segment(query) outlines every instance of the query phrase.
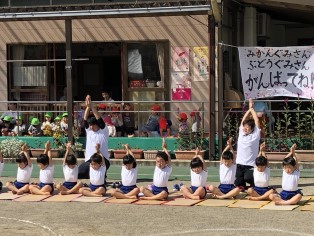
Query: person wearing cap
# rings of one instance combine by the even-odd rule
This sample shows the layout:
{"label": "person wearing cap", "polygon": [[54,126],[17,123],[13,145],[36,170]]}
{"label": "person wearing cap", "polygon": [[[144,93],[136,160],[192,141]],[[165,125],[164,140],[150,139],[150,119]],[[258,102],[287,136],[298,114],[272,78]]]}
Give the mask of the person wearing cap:
{"label": "person wearing cap", "polygon": [[150,136],[151,134],[151,132],[155,131],[159,132],[158,128],[159,126],[158,122],[159,118],[159,112],[161,109],[162,108],[158,105],[153,105],[151,108],[151,113],[145,125],[142,126],[140,130],[141,130],[141,136]]}
{"label": "person wearing cap", "polygon": [[199,108],[196,112],[195,110],[190,113],[190,115],[192,122],[192,127],[191,125],[192,132],[197,132],[201,129],[200,128],[201,117],[199,112],[201,108]]}
{"label": "person wearing cap", "polygon": [[26,125],[24,123],[21,115],[19,115],[16,120],[16,125],[14,127],[12,131],[12,136],[22,136],[26,134],[27,134],[27,132]]}
{"label": "person wearing cap", "polygon": [[68,125],[68,113],[66,112],[62,114],[61,122],[60,123],[61,129],[67,137]]}
{"label": "person wearing cap", "polygon": [[179,115],[178,113],[177,118],[179,122],[178,126],[178,130],[179,134],[177,135],[184,134],[185,134],[189,132],[189,128],[187,122],[187,114],[182,112],[180,113],[179,111]]}
{"label": "person wearing cap", "polygon": [[55,131],[61,131],[61,123],[60,125],[61,121],[61,116],[59,115],[60,116],[56,116],[54,119],[54,123],[52,125],[52,130]]}
{"label": "person wearing cap", "polygon": [[51,123],[52,118],[52,114],[51,112],[47,112],[45,115],[45,120],[46,121],[42,122],[41,128],[42,130],[47,129],[52,129],[52,121]]}
{"label": "person wearing cap", "polygon": [[125,134],[129,137],[133,137],[134,135],[134,130],[135,130],[134,126],[135,122],[134,118],[134,114],[135,113],[131,112],[131,106],[129,103],[125,103],[123,107],[124,112],[122,114],[122,118],[123,124],[121,134],[122,138],[123,136],[124,138]]}
{"label": "person wearing cap", "polygon": [[35,117],[35,118],[32,119],[31,124],[28,129],[28,134],[31,136],[42,136],[41,127],[39,119]]}
{"label": "person wearing cap", "polygon": [[12,122],[12,117],[8,116],[6,116],[3,118],[3,122],[0,126],[1,134],[3,136],[10,136],[12,135],[12,131],[14,127],[14,124]]}
{"label": "person wearing cap", "polygon": [[112,121],[112,119],[108,116],[106,116],[106,118],[104,120],[105,123],[108,128],[109,132],[109,137],[116,137],[116,128]]}
{"label": "person wearing cap", "polygon": [[[99,150],[103,156],[105,161],[106,171],[108,170],[110,166],[108,148],[109,131],[108,129],[96,108],[92,103],[90,95],[87,95],[85,101],[86,108],[84,115],[84,125],[86,133],[86,143],[85,162],[79,166],[79,170],[78,179],[89,179],[90,164],[90,160],[91,156],[95,153],[95,146],[100,145]],[[90,112],[91,110],[94,116],[90,116]]]}
{"label": "person wearing cap", "polygon": [[[4,112],[0,117],[0,124],[3,123],[4,119],[4,117],[9,116],[12,118],[10,122],[14,125],[15,125],[16,119],[18,117],[17,104],[18,103],[9,103],[8,106],[8,111]],[[13,101],[18,101],[15,99],[13,99]]]}

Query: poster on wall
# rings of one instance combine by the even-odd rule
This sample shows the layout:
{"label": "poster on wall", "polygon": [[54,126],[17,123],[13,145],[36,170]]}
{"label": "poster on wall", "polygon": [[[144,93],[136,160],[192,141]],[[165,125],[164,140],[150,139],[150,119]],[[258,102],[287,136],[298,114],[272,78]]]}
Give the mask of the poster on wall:
{"label": "poster on wall", "polygon": [[209,64],[208,55],[209,51],[208,47],[194,47],[193,50],[193,70],[194,74],[193,79],[195,81],[207,81],[209,76]]}
{"label": "poster on wall", "polygon": [[276,96],[295,97],[314,99],[314,48],[311,46],[303,47],[239,47],[239,55],[243,88],[245,99],[251,98],[255,99]]}
{"label": "poster on wall", "polygon": [[171,88],[172,94],[172,100],[191,100],[191,77],[189,72],[174,72],[171,74],[172,80]]}
{"label": "poster on wall", "polygon": [[190,54],[189,49],[188,47],[172,47],[172,70],[175,71],[189,71],[189,58]]}

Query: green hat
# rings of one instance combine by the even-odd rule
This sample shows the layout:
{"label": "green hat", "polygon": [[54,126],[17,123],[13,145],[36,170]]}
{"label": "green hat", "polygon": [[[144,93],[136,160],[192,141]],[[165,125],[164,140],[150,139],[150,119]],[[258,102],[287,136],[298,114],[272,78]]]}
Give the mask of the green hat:
{"label": "green hat", "polygon": [[47,112],[45,115],[45,117],[47,117],[51,118],[52,117],[52,113],[51,112]]}
{"label": "green hat", "polygon": [[68,113],[66,112],[62,114],[62,117],[68,116]]}
{"label": "green hat", "polygon": [[22,120],[22,118],[23,120],[22,115],[18,115],[17,119],[15,120]]}
{"label": "green hat", "polygon": [[33,118],[31,122],[31,125],[39,125],[40,123],[38,118]]}
{"label": "green hat", "polygon": [[54,119],[55,121],[60,120],[61,120],[60,116],[56,116]]}
{"label": "green hat", "polygon": [[36,116],[30,115],[29,118],[29,123],[31,123],[32,119]]}
{"label": "green hat", "polygon": [[12,118],[13,117],[7,116],[6,115],[3,119],[4,121],[11,122]]}

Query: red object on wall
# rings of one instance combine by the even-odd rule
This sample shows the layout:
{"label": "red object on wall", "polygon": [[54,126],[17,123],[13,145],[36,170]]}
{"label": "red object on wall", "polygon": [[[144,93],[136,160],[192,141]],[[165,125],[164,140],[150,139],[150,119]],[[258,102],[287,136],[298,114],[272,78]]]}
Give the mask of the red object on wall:
{"label": "red object on wall", "polygon": [[172,89],[172,100],[191,100],[191,88],[175,88],[177,89]]}

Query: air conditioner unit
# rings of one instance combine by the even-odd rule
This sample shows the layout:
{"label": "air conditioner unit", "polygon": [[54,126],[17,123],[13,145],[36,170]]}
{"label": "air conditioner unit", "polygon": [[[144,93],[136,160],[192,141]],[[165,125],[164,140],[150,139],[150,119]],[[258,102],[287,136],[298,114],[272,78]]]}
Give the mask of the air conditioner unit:
{"label": "air conditioner unit", "polygon": [[268,14],[264,13],[257,13],[257,17],[256,15],[257,21],[257,37],[269,37],[270,35],[270,16]]}

